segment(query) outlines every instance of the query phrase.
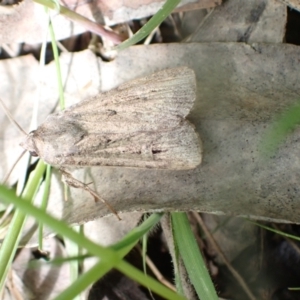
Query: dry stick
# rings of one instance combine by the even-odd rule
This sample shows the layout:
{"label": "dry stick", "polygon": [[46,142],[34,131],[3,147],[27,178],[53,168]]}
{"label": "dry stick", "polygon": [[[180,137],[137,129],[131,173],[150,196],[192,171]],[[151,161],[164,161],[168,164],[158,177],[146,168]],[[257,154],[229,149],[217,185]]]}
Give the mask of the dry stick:
{"label": "dry stick", "polygon": [[17,284],[15,284],[15,278],[17,278],[17,276],[12,268],[10,268],[9,274],[8,276],[7,285],[10,292],[13,295],[14,299],[19,300],[24,300],[24,298],[21,293],[19,289]]}
{"label": "dry stick", "polygon": [[249,288],[247,284],[238,272],[236,271],[228,260],[211,233],[206,226],[201,217],[197,212],[192,212],[193,215],[203,230],[206,237],[211,244],[216,250],[223,261],[224,263],[243,289],[247,295],[251,300],[256,300],[256,298],[253,294]]}
{"label": "dry stick", "polygon": [[[5,105],[1,98],[0,99],[0,103],[4,111],[11,122],[16,125],[16,126],[23,134],[27,135],[27,134],[22,128],[14,119]],[[26,152],[26,150],[24,150],[19,156],[9,171],[4,178],[2,182],[2,184],[6,184],[6,183],[14,169],[17,164],[24,155]],[[2,223],[10,213],[12,211],[13,207],[11,204],[6,210],[2,217],[0,219],[0,224],[2,224]]]}
{"label": "dry stick", "polygon": [[[155,265],[149,257],[147,254],[145,258],[148,266],[153,273],[159,281],[170,289],[176,292],[176,288],[164,277]],[[140,253],[142,253],[142,250],[140,246],[139,245],[135,246],[137,247]]]}
{"label": "dry stick", "polygon": [[[299,256],[300,254],[300,249],[299,247],[291,238],[284,235],[281,236],[291,245],[291,246],[298,254]],[[275,224],[273,225],[276,230],[281,231],[277,225]]]}
{"label": "dry stick", "polygon": [[[27,134],[20,125],[16,122],[8,109],[1,98],[0,99],[0,103],[5,113],[11,122],[26,136],[27,136]],[[10,176],[15,167],[20,160],[26,152],[26,150],[23,150],[23,151],[17,159],[8,173],[5,177],[3,181],[3,184],[5,184]]]}
{"label": "dry stick", "polygon": [[151,259],[147,256],[146,257],[146,262],[147,264],[154,274],[159,281],[170,289],[176,292],[176,288],[164,277],[154,264]]}
{"label": "dry stick", "polygon": [[197,33],[204,24],[210,17],[213,12],[214,12],[215,8],[213,8],[215,7],[211,8],[207,14],[203,19],[198,25],[196,29],[195,28],[194,33],[191,34],[189,36],[182,40],[185,42],[190,42],[192,37],[193,37],[193,35],[196,31]]}
{"label": "dry stick", "polygon": [[120,216],[118,214],[114,208],[105,200],[104,199],[99,197],[95,191],[88,187],[88,184],[84,184],[84,183],[76,179],[69,173],[63,169],[61,168],[60,170],[62,173],[64,177],[63,181],[64,181],[70,186],[76,188],[80,188],[85,190],[91,194],[94,198],[95,202],[101,201],[103,203],[108,207],[110,211],[114,213],[119,220],[121,220]]}
{"label": "dry stick", "polygon": [[7,184],[6,183],[10,176],[12,172],[18,163],[27,151],[25,150],[22,151],[22,152],[14,163],[13,165],[6,176],[5,177],[3,181],[3,184]]}
{"label": "dry stick", "polygon": [[[6,209],[0,219],[0,226],[2,226],[2,224],[10,214],[13,211],[14,207],[11,203],[10,205],[6,207]],[[1,237],[0,242],[1,242],[5,239],[3,239]],[[1,297],[1,293],[0,295],[0,299],[2,299]]]}
{"label": "dry stick", "polygon": [[10,121],[14,124],[15,124],[16,127],[26,136],[28,135],[19,124],[15,121],[13,117],[10,113],[10,111],[9,111],[4,103],[0,97],[0,103],[3,109]]}
{"label": "dry stick", "polygon": [[[115,44],[119,44],[123,39],[116,33],[102,25],[90,20],[87,18],[71,10],[64,6],[60,5],[59,8],[59,13],[64,16],[75,22],[81,24],[79,25],[83,26],[90,31],[95,33],[103,38],[106,38],[110,40]],[[36,0],[34,0],[35,2],[45,6],[51,9],[56,10],[57,8],[55,3],[50,1]]]}

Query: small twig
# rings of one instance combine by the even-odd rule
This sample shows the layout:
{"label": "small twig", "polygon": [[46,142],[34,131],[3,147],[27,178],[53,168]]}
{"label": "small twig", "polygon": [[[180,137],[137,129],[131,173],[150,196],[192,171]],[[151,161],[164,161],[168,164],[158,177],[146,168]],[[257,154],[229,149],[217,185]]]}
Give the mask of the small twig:
{"label": "small twig", "polygon": [[88,186],[88,184],[86,184],[80,181],[73,177],[70,173],[66,171],[62,168],[58,169],[62,172],[63,176],[63,181],[69,185],[70,186],[75,188],[79,188],[83,189],[91,194],[94,198],[95,202],[101,201],[101,202],[105,204],[112,213],[115,214],[118,219],[121,220],[121,219],[116,211],[107,201],[100,197],[99,197],[97,193]]}
{"label": "small twig", "polygon": [[28,135],[18,123],[16,122],[11,114],[4,103],[0,97],[0,103],[5,113],[11,122],[26,136]]}
{"label": "small twig", "polygon": [[8,180],[11,174],[15,167],[27,151],[28,150],[23,150],[22,152],[17,159],[11,168],[8,173],[5,177],[3,181],[3,185],[4,183],[5,185]]}
{"label": "small twig", "polygon": [[218,254],[223,261],[226,266],[243,289],[247,295],[251,300],[256,300],[256,298],[253,294],[249,288],[247,284],[240,274],[237,272],[227,258],[218,244],[215,240],[213,236],[208,229],[199,214],[193,211],[193,215],[201,227],[207,239],[215,249],[218,253]]}
{"label": "small twig", "polygon": [[[170,289],[176,292],[176,288],[164,277],[155,265],[149,257],[149,256],[146,255],[145,259],[147,264],[149,268],[153,273],[157,279],[159,281]],[[139,245],[137,245],[138,250],[142,253],[142,251]]]}

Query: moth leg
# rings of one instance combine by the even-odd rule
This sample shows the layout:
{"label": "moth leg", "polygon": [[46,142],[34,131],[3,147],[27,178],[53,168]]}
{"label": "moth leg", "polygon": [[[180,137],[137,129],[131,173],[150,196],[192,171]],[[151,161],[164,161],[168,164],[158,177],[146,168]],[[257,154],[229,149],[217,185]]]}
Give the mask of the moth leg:
{"label": "moth leg", "polygon": [[112,213],[120,220],[122,220],[121,219],[116,211],[107,201],[102,198],[99,197],[95,191],[88,186],[90,183],[86,184],[78,180],[72,176],[73,175],[66,171],[65,170],[65,169],[60,168],[60,170],[63,176],[63,182],[64,182],[70,186],[75,188],[79,188],[83,189],[91,194],[94,198],[95,202],[101,201],[101,202],[105,204]]}

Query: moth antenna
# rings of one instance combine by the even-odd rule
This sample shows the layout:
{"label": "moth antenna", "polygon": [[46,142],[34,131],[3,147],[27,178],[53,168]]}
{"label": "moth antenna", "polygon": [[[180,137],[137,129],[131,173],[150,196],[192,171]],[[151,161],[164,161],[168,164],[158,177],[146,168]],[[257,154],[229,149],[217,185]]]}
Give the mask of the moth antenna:
{"label": "moth antenna", "polygon": [[23,134],[27,136],[28,135],[23,129],[14,119],[10,112],[7,108],[5,104],[4,103],[0,97],[0,103],[5,113],[9,119]]}
{"label": "moth antenna", "polygon": [[[6,183],[15,167],[17,164],[27,151],[28,150],[23,150],[22,152],[17,159],[13,165],[8,173],[5,177],[3,181],[3,184],[7,184]],[[1,98],[0,100],[1,102]]]}

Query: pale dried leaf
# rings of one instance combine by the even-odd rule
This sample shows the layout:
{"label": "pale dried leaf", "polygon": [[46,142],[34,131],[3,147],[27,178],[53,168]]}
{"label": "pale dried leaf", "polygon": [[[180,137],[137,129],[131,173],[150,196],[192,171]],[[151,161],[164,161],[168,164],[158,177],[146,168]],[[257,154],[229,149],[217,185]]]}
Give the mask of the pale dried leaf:
{"label": "pale dried leaf", "polygon": [[[48,25],[48,17],[43,6],[30,0],[24,0],[18,5],[5,7],[5,12],[0,13],[0,44],[7,43],[18,43],[25,42],[31,44],[42,43],[45,39],[50,40],[50,34],[47,35]],[[63,3],[71,10],[75,10],[78,13],[93,21],[110,26],[116,24],[130,21],[130,20],[143,18],[154,14],[163,6],[164,1],[129,1],[109,1],[97,1],[92,4],[88,3],[83,3],[78,4],[78,1],[68,1]],[[79,34],[86,31],[84,27],[76,22],[72,22],[65,17],[50,10],[55,34],[57,40],[65,39],[73,35]],[[198,4],[198,8],[213,7],[220,2],[209,0],[195,2],[191,0],[183,0],[180,6],[190,3],[194,5]],[[188,7],[185,9],[192,9]]]}
{"label": "pale dried leaf", "polygon": [[279,1],[294,9],[298,11],[300,11],[300,1],[298,0],[277,0]]}
{"label": "pale dried leaf", "polygon": [[5,287],[2,295],[1,300],[31,300],[35,299],[35,297],[31,290],[26,286],[22,278],[12,269],[10,269],[7,277]]}
{"label": "pale dried leaf", "polygon": [[[7,43],[18,43],[25,42],[31,44],[41,43],[47,38],[48,22],[48,17],[43,6],[30,0],[23,0],[19,5],[7,8],[11,12],[7,14],[0,13],[0,44]],[[73,23],[61,15],[57,15],[53,18],[56,37],[58,40],[66,38],[72,35],[84,32],[86,30],[81,26]],[[48,39],[50,38],[48,34]]]}
{"label": "pale dried leaf", "polygon": [[[32,249],[28,248],[23,248],[16,258],[13,264],[13,268],[26,286],[32,293],[35,297],[34,299],[44,300],[49,299],[53,299],[69,286],[71,283],[71,276],[70,271],[71,269],[68,263],[64,263],[60,266],[56,266],[46,263],[42,260],[39,261],[42,265],[28,268],[28,264],[33,261]],[[67,256],[64,248],[62,244],[58,239],[52,238],[44,239],[44,250],[49,251],[51,259],[59,258],[63,258]]]}
{"label": "pale dried leaf", "polygon": [[[287,11],[286,6],[278,1],[270,0],[255,0],[251,1],[235,0],[224,1],[222,5],[217,7],[206,15],[202,16],[202,11],[195,12],[195,11],[186,13],[183,21],[185,36],[188,30],[192,34],[188,39],[189,42],[242,42],[251,43],[255,42],[276,43],[282,43],[285,35],[285,28],[287,20]],[[194,23],[196,27],[192,28],[190,24],[197,17],[198,23]]]}
{"label": "pale dried leaf", "polygon": [[[130,21],[136,19],[140,19],[148,17],[155,14],[163,5],[166,2],[163,0],[155,0],[157,1],[149,0],[124,0],[126,1],[117,0],[113,1],[109,0],[94,1],[92,6],[90,3],[82,3],[78,5],[77,1],[69,0],[64,2],[66,6],[70,8],[70,9],[75,8],[77,12],[97,22],[110,26]],[[221,4],[221,0],[182,0],[175,11],[184,11],[214,7]]]}
{"label": "pale dried leaf", "polygon": [[[97,78],[96,63],[86,66],[86,72],[82,70],[81,58],[85,63],[89,60],[90,52],[75,53],[70,79],[76,83],[76,76],[86,75],[96,86],[101,82],[101,89],[107,90],[131,79],[140,77],[158,70],[183,65],[193,68],[197,74],[198,88],[198,100],[189,119],[195,124],[204,144],[203,162],[197,169],[190,171],[148,170],[110,167],[92,168],[84,174],[79,170],[73,173],[75,177],[86,182],[92,182],[99,195],[108,201],[117,211],[195,210],[236,215],[249,215],[261,218],[297,221],[299,213],[298,194],[298,131],[288,138],[286,143],[275,157],[266,163],[259,156],[257,148],[265,131],[270,125],[274,114],[284,110],[287,106],[295,102],[299,96],[298,86],[298,47],[290,45],[262,44],[247,45],[240,43],[210,43],[202,44],[136,46],[120,53],[116,60],[110,63],[99,63],[101,79]],[[63,203],[63,191],[54,189],[59,186],[60,175],[52,181],[51,200],[52,212],[70,223],[82,223],[110,213],[101,203],[95,203],[91,196],[84,191],[71,189],[71,200]],[[68,59],[66,54],[63,58],[63,67]],[[148,59],[146,65],[144,58],[146,53]],[[83,92],[81,87],[81,93],[74,91],[77,96]],[[72,73],[74,69],[81,72]],[[144,63],[146,68],[140,68]],[[95,92],[95,88],[90,89]]]}

